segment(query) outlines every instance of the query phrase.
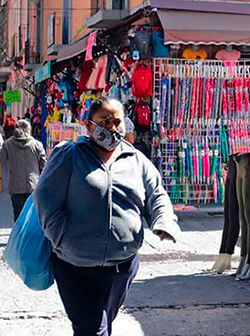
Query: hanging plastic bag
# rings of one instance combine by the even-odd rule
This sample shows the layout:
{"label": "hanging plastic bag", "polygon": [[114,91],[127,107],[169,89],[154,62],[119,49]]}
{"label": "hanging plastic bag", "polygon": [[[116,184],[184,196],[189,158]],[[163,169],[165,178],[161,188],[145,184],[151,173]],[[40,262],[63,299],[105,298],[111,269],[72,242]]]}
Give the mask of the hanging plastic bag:
{"label": "hanging plastic bag", "polygon": [[32,194],[27,200],[23,208],[23,209],[14,225],[4,252],[4,256],[6,261],[10,267],[22,280],[27,287],[34,290],[44,290],[49,288],[54,283],[54,279],[51,258],[51,246],[49,240],[45,237],[40,225],[37,211],[34,204]]}

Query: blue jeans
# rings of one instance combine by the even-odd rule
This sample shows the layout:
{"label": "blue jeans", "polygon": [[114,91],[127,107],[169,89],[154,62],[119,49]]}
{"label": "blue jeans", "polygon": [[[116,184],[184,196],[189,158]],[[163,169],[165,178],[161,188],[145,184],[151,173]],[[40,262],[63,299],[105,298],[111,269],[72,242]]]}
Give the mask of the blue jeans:
{"label": "blue jeans", "polygon": [[137,255],[132,259],[116,266],[106,267],[77,267],[61,260],[53,253],[52,258],[54,269],[54,273],[60,296],[64,305],[65,310],[68,316],[71,321],[74,332],[74,336],[111,336],[112,322],[115,318],[127,295],[130,286],[139,268],[139,258]]}

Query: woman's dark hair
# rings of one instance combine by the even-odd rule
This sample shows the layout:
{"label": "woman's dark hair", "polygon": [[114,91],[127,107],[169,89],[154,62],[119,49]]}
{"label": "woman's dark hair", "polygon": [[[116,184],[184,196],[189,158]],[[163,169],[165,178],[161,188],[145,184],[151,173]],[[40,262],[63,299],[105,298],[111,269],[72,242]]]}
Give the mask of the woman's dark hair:
{"label": "woman's dark hair", "polygon": [[105,103],[108,103],[108,98],[104,97],[100,96],[102,97],[100,97],[93,101],[90,107],[88,115],[88,120],[92,120],[94,115],[98,112]]}
{"label": "woman's dark hair", "polygon": [[123,111],[124,114],[124,109],[122,104],[117,100],[113,98],[105,97],[102,96],[93,101],[90,107],[87,119],[90,120],[92,120],[94,115],[101,109],[103,105],[107,104],[111,104],[114,107]]}

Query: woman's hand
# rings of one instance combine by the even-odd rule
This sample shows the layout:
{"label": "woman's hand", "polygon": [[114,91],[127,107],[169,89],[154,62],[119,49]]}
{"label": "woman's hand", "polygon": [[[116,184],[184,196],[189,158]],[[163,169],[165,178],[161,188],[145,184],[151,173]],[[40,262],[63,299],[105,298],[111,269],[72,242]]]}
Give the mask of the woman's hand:
{"label": "woman's hand", "polygon": [[154,230],[154,233],[158,236],[159,236],[161,241],[164,240],[170,240],[174,242],[175,244],[176,242],[176,241],[173,236],[172,236],[168,233],[164,231],[160,230]]}

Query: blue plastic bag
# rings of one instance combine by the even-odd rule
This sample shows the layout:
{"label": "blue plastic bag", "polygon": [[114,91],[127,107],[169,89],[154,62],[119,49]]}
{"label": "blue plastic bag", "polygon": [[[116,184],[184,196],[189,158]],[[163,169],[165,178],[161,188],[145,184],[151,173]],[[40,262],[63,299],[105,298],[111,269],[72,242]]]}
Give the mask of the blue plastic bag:
{"label": "blue plastic bag", "polygon": [[4,256],[6,261],[10,267],[22,280],[27,287],[34,290],[44,290],[49,288],[54,283],[54,279],[51,258],[51,246],[49,240],[45,237],[40,225],[37,211],[34,204],[32,194],[27,200],[23,208],[23,209],[14,225],[4,252]]}

